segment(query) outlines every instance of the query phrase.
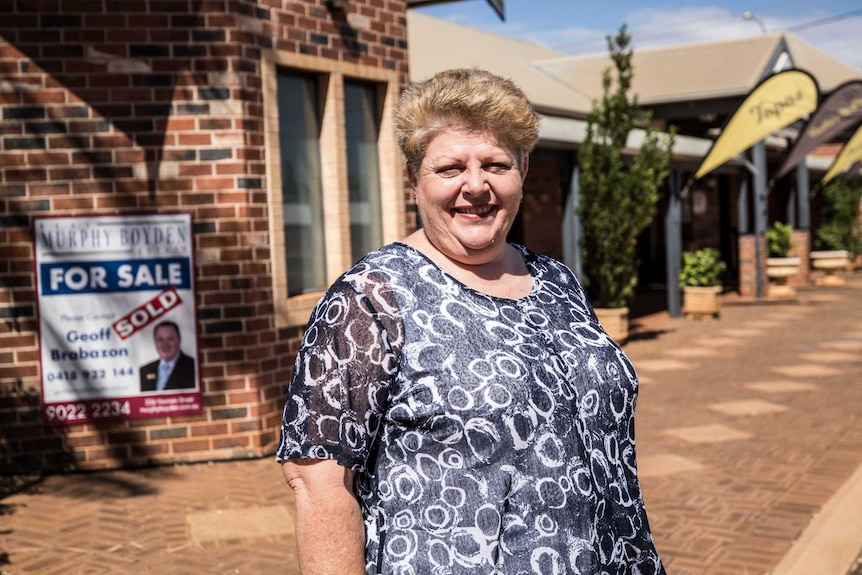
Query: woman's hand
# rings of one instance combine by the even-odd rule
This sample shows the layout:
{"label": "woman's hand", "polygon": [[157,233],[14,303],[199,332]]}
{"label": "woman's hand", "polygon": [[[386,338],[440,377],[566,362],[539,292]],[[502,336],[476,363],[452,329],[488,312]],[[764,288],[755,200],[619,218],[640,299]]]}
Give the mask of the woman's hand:
{"label": "woman's hand", "polygon": [[295,494],[296,506],[296,529],[299,565],[303,575],[365,575],[365,540],[364,527],[359,504],[352,491],[354,472],[339,465],[334,460],[319,460],[299,459],[285,461],[282,467],[286,481]]}

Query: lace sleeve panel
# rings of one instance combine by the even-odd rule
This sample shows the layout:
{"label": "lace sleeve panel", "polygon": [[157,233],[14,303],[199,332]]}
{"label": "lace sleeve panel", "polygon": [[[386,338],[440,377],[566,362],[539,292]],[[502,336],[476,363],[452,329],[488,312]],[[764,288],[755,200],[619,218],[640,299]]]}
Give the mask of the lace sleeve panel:
{"label": "lace sleeve panel", "polygon": [[390,311],[397,308],[391,301],[373,301],[380,294],[356,289],[343,282],[333,287],[316,307],[304,336],[288,392],[282,427],[282,439],[278,454],[278,460],[297,458],[335,459],[343,466],[359,471],[364,470],[372,453],[386,408],[390,384],[397,371],[397,353],[392,344],[393,331],[400,332],[399,324]]}

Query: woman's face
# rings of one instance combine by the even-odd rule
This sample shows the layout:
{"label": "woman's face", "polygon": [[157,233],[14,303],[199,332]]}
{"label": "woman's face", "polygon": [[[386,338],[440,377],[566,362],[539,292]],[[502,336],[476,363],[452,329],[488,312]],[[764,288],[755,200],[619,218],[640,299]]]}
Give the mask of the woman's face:
{"label": "woman's face", "polygon": [[435,136],[429,144],[417,174],[409,171],[425,233],[431,243],[447,257],[466,264],[486,263],[503,253],[507,234],[516,216],[522,196],[522,184],[527,171],[527,158],[519,165],[516,153],[501,146],[490,133],[459,128],[451,128]]}

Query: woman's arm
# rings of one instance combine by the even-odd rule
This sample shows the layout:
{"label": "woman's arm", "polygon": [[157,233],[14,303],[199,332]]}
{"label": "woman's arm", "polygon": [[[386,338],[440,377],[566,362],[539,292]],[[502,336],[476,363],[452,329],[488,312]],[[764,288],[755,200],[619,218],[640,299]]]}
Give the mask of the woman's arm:
{"label": "woman's arm", "polygon": [[365,539],[364,526],[359,504],[352,491],[354,472],[339,465],[333,460],[294,459],[285,461],[282,466],[285,478],[295,495],[296,517],[296,531],[300,569],[303,575],[365,575]]}

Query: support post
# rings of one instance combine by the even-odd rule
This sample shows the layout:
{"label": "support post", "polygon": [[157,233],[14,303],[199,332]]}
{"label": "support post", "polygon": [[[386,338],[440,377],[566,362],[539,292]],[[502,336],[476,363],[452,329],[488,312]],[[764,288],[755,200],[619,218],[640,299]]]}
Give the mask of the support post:
{"label": "support post", "polygon": [[762,241],[768,220],[768,207],[766,195],[766,181],[767,171],[765,142],[761,140],[754,145],[752,151],[754,170],[754,225],[756,268],[756,299],[762,299],[765,295],[765,272],[763,262]]}
{"label": "support post", "polygon": [[796,174],[798,214],[798,229],[810,229],[810,204],[809,195],[810,191],[809,182],[809,172],[806,163],[803,161],[796,166]]}
{"label": "support post", "polygon": [[580,186],[579,187],[580,169],[576,162],[573,168],[570,183],[570,189],[565,206],[563,217],[563,256],[564,262],[575,274],[579,280],[583,281],[583,271],[581,253],[581,247],[583,232],[579,214]]}
{"label": "support post", "polygon": [[681,174],[679,168],[671,168],[669,175],[669,195],[665,218],[666,256],[666,266],[667,300],[670,317],[679,317],[681,313],[681,289],[679,283],[679,275],[682,249],[681,216],[682,211],[681,206],[682,201],[681,194]]}
{"label": "support post", "polygon": [[740,169],[740,186],[738,192],[737,210],[738,228],[738,234],[743,235],[749,233],[750,225],[748,209],[749,199],[749,194],[748,173]]}
{"label": "support post", "polygon": [[786,206],[787,218],[787,223],[792,226],[793,229],[798,229],[799,227],[797,205],[798,207],[798,202],[797,200],[799,193],[798,185],[795,181],[791,188],[791,192],[788,197]]}

